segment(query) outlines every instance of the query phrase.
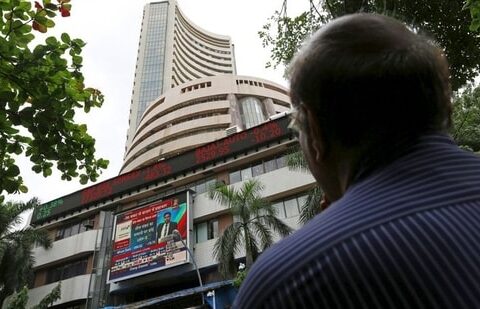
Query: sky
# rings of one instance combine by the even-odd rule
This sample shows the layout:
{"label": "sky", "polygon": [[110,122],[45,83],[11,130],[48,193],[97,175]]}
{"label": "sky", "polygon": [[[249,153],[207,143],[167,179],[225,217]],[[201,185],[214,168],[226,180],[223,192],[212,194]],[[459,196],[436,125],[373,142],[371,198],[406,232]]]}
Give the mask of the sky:
{"label": "sky", "polygon": [[[62,32],[68,32],[72,38],[80,38],[87,43],[83,51],[83,70],[86,86],[100,89],[106,98],[101,109],[93,109],[89,114],[77,115],[78,122],[87,124],[89,133],[96,139],[96,156],[110,160],[108,169],[104,170],[98,181],[109,179],[118,175],[122,162],[124,152],[135,64],[144,4],[151,1],[139,0],[72,0],[71,16],[66,18],[57,17],[55,21],[56,25],[44,38],[39,33],[35,33],[41,40],[52,35],[59,37]],[[235,47],[237,74],[269,79],[287,87],[287,82],[283,77],[284,68],[280,67],[276,69],[266,69],[265,64],[269,59],[269,50],[263,47],[257,33],[275,11],[281,9],[283,0],[244,0],[240,1],[226,0],[177,0],[182,11],[193,23],[208,31],[230,36]],[[46,178],[30,171],[31,167],[27,159],[18,159],[22,175],[29,190],[27,194],[8,195],[7,200],[25,201],[37,196],[43,203],[85,188],[75,179],[69,182],[60,180],[60,174],[54,172],[52,176]],[[309,1],[289,1],[289,14],[294,14],[305,8]],[[296,7],[290,7],[295,3]]]}

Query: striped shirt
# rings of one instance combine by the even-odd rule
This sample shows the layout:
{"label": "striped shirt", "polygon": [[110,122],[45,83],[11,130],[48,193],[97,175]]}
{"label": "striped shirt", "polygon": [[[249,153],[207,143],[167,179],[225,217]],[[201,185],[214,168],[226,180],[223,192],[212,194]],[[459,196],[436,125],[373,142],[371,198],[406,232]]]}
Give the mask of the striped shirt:
{"label": "striped shirt", "polygon": [[480,308],[480,158],[471,153],[459,149],[449,137],[437,134],[422,137],[409,153],[351,186],[343,197],[299,230],[264,252],[254,264],[242,286],[234,304],[235,308],[474,308]]}

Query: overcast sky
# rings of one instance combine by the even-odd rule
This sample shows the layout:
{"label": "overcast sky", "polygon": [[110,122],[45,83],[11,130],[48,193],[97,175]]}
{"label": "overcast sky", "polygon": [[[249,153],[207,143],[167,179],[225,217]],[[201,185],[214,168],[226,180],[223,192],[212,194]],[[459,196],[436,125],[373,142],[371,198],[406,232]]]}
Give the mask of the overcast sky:
{"label": "overcast sky", "polygon": [[[83,71],[86,85],[100,89],[106,98],[102,108],[92,110],[89,114],[79,117],[79,121],[88,125],[88,131],[96,140],[97,155],[110,161],[109,167],[102,175],[99,181],[108,179],[117,175],[122,163],[128,120],[128,115],[143,7],[149,1],[141,0],[120,1],[116,0],[73,0],[71,17],[55,19],[56,27],[46,35],[58,35],[63,32],[68,32],[72,38],[80,38],[87,43],[82,55],[84,59]],[[268,79],[286,86],[287,82],[283,78],[283,68],[265,69],[265,64],[269,59],[269,52],[262,47],[257,33],[275,11],[281,9],[283,0],[244,0],[240,1],[226,0],[178,0],[179,5],[184,14],[194,23],[204,29],[216,33],[230,36],[235,46],[237,74],[246,75]],[[77,180],[61,181],[58,173],[46,178],[31,172],[28,161],[23,160],[21,164],[22,174],[29,189],[29,193],[7,196],[11,200],[26,200],[35,196],[45,203],[83,188]],[[290,7],[295,2],[307,5],[308,1],[289,1],[289,14],[297,12],[302,7]]]}

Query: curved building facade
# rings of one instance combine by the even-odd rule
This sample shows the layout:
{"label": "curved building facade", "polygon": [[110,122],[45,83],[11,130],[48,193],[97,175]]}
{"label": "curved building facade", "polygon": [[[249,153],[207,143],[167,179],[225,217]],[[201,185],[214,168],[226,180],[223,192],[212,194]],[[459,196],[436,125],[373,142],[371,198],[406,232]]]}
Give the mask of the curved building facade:
{"label": "curved building facade", "polygon": [[121,174],[167,158],[174,156],[182,152],[224,137],[228,134],[244,130],[262,123],[274,115],[288,111],[291,108],[287,90],[282,86],[263,79],[228,74],[201,78],[193,81],[184,83],[169,90],[149,104],[138,123],[138,127],[127,147]]}
{"label": "curved building facade", "polygon": [[144,10],[136,65],[129,120],[129,129],[127,133],[127,147],[131,143],[141,117],[149,104],[166,91],[183,83],[204,77],[222,74],[235,74],[235,68],[233,48],[230,37],[209,32],[197,26],[186,18],[179,8],[175,0],[147,3]]}

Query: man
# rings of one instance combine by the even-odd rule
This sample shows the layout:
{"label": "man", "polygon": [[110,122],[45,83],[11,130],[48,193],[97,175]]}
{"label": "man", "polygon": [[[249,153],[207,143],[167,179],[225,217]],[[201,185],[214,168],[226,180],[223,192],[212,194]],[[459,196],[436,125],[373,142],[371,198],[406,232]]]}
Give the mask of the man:
{"label": "man", "polygon": [[173,233],[173,231],[177,229],[177,223],[171,221],[171,213],[167,211],[167,212],[164,213],[164,222],[158,225],[157,230],[157,238],[158,242],[161,242],[163,238]]}
{"label": "man", "polygon": [[239,292],[235,304],[236,308],[480,308],[480,159],[473,154],[460,150],[446,133],[449,129],[451,109],[448,64],[441,50],[430,41],[409,31],[403,24],[391,18],[379,15],[358,14],[338,18],[318,31],[296,56],[291,67],[291,98],[295,109],[292,126],[298,128],[299,140],[312,173],[323,189],[331,205],[302,228],[263,253],[251,269]]}

